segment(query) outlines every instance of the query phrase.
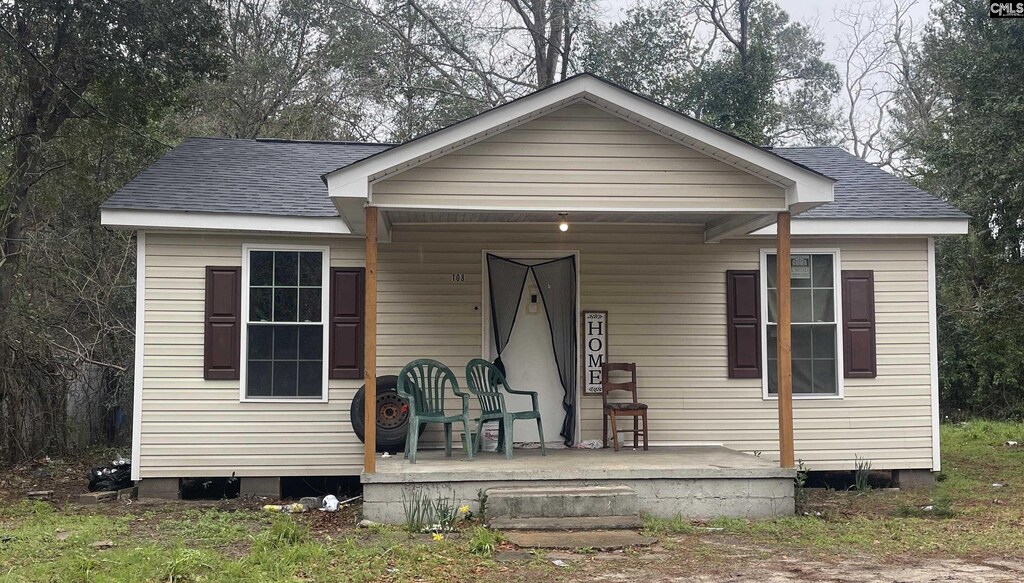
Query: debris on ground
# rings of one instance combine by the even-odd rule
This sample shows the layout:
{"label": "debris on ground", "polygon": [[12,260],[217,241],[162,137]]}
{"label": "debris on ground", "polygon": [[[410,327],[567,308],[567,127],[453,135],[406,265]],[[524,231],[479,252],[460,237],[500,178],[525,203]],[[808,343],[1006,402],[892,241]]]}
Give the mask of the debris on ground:
{"label": "debris on ground", "polygon": [[362,519],[357,525],[358,528],[370,528],[380,526],[380,523],[375,522],[367,519]]}
{"label": "debris on ground", "polygon": [[112,460],[109,464],[101,466],[94,467],[89,470],[89,479],[88,488],[89,492],[110,491],[116,491],[131,487],[134,484],[131,478],[131,461],[123,459]]}
{"label": "debris on ground", "polygon": [[26,497],[30,499],[34,499],[41,500],[49,499],[54,494],[54,490],[39,490],[35,491],[30,491],[26,493]]}
{"label": "debris on ground", "polygon": [[339,508],[340,504],[339,500],[333,495],[328,495],[323,498],[320,510],[330,512],[337,512]]}
{"label": "debris on ground", "polygon": [[97,541],[90,544],[89,546],[93,548],[101,550],[106,549],[112,548],[114,545],[113,541],[109,540],[103,540],[101,541]]}
{"label": "debris on ground", "polygon": [[261,506],[264,511],[275,513],[302,513],[307,512],[308,508],[306,505],[299,503],[294,503],[285,505],[271,504]]}

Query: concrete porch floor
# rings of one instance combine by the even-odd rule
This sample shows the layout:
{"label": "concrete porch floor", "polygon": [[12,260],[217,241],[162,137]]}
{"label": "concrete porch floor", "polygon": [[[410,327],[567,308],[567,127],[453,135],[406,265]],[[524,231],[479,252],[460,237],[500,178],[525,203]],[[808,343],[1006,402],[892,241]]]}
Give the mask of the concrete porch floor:
{"label": "concrete porch floor", "polygon": [[642,513],[662,517],[711,518],[721,516],[744,517],[762,517],[786,515],[794,513],[793,469],[780,468],[777,462],[718,446],[684,446],[680,447],[651,447],[649,451],[626,449],[549,449],[547,457],[533,449],[516,449],[512,461],[495,452],[481,452],[470,462],[459,449],[448,459],[441,450],[420,450],[416,464],[412,464],[400,455],[378,459],[376,474],[362,474],[364,490],[364,517],[379,522],[399,524],[405,520],[402,500],[419,491],[467,504],[477,513],[487,489],[498,487],[590,486],[625,485],[637,492]]}
{"label": "concrete porch floor", "polygon": [[778,462],[743,453],[720,446],[679,446],[675,447],[652,447],[647,451],[624,448],[617,452],[612,449],[549,449],[545,457],[539,449],[515,449],[513,459],[509,460],[502,454],[480,451],[471,462],[461,450],[454,450],[451,458],[445,458],[443,450],[424,450],[418,452],[416,464],[412,464],[401,455],[378,459],[376,473],[362,476],[363,483],[408,482],[428,482],[462,480],[557,480],[635,478],[755,478],[777,477],[794,479],[796,471],[779,468]]}

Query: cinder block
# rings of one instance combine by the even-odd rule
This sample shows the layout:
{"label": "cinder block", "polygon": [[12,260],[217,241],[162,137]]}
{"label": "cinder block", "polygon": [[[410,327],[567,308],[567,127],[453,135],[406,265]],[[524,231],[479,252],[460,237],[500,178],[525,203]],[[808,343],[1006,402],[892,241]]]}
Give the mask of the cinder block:
{"label": "cinder block", "polygon": [[893,470],[893,476],[895,481],[901,489],[920,489],[931,488],[935,486],[935,475],[932,471],[923,469],[909,469],[907,470]]}
{"label": "cinder block", "polygon": [[281,495],[281,482],[279,477],[242,477],[240,485],[240,496],[245,497],[262,497],[274,499],[280,499]]}
{"label": "cinder block", "polygon": [[138,498],[151,498],[173,500],[180,500],[180,478],[146,478],[138,481]]}

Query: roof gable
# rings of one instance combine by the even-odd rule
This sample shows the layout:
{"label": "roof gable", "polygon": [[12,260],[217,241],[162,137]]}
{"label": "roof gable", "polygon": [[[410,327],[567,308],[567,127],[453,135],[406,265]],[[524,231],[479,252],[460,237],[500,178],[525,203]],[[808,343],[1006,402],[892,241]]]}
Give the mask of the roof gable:
{"label": "roof gable", "polygon": [[586,103],[694,149],[730,165],[784,187],[788,205],[804,205],[797,210],[832,201],[832,179],[828,177],[656,103],[589,74],[581,74],[468,119],[326,174],[330,195],[341,205],[341,199],[368,198],[371,183],[513,128],[571,104]]}

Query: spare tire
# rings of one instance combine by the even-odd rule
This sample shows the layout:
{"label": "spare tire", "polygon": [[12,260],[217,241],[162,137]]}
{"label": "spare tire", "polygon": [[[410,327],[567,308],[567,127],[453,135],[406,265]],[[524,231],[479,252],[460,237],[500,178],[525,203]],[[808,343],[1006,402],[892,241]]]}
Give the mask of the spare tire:
{"label": "spare tire", "polygon": [[[404,450],[409,420],[408,405],[397,393],[397,375],[378,376],[376,384],[377,419],[376,432],[376,448],[378,452],[388,452],[393,454]],[[359,440],[365,443],[364,420],[365,384],[357,392],[351,403],[350,416],[353,429]],[[425,427],[421,426],[420,431],[421,435]]]}

